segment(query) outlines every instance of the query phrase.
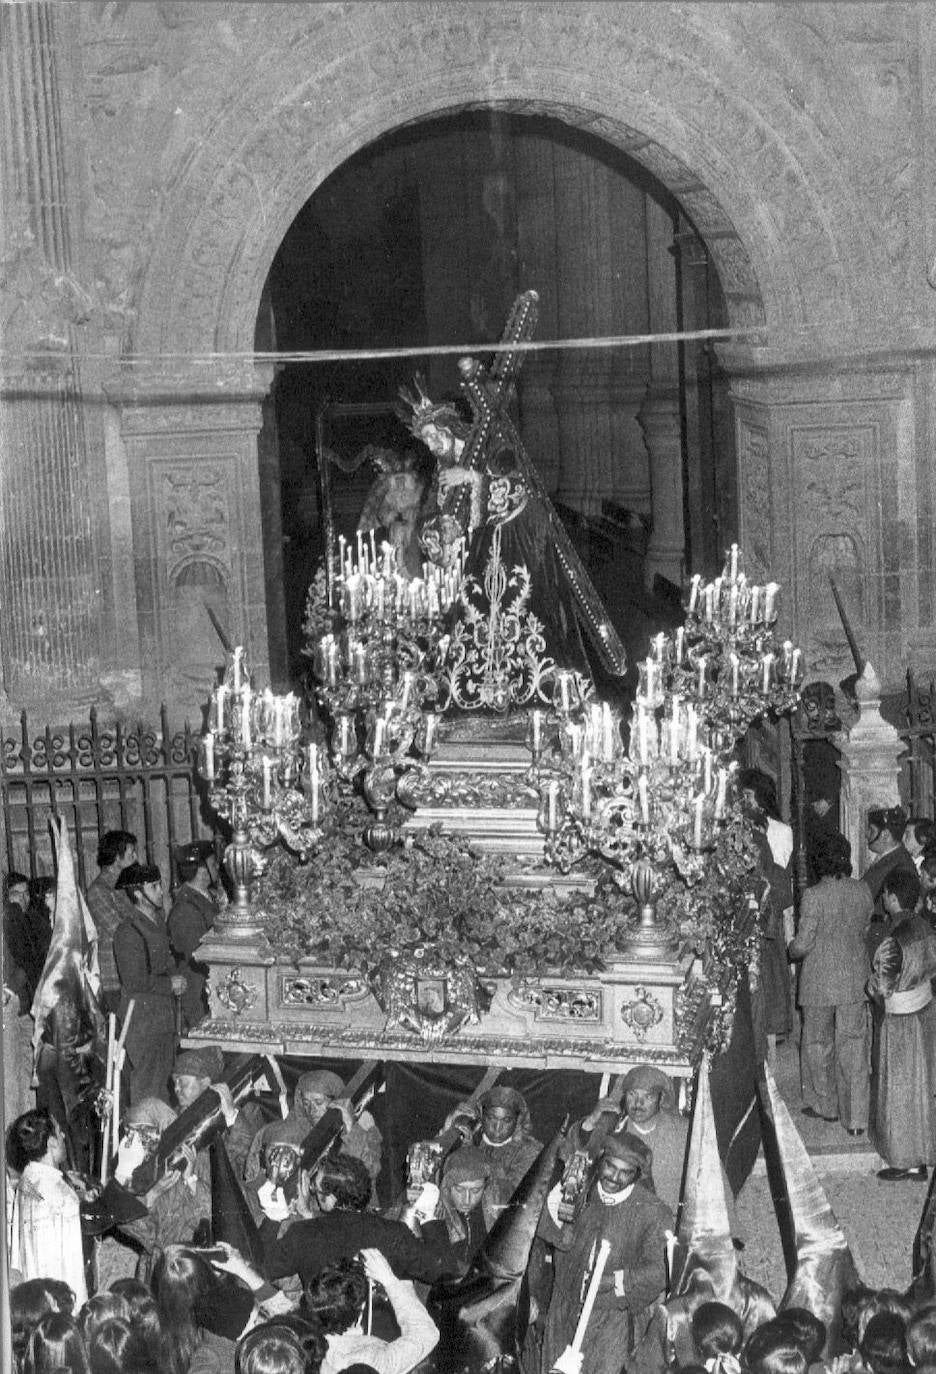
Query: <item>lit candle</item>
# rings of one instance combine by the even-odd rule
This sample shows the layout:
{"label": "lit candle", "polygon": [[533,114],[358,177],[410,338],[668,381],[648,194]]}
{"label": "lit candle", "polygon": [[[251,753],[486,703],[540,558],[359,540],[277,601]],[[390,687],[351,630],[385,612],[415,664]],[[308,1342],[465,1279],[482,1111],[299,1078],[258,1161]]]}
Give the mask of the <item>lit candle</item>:
{"label": "lit candle", "polygon": [[694,762],[697,754],[697,740],[698,720],[695,706],[691,702],[687,706],[687,743],[686,748],[687,758],[690,762]]}
{"label": "lit candle", "polygon": [[733,627],[737,624],[738,604],[738,587],[736,582],[732,582],[729,595],[729,625]]}
{"label": "lit candle", "polygon": [[583,764],[581,771],[581,811],[583,819],[589,820],[591,811],[591,780],[592,770],[591,765]]}
{"label": "lit candle", "polygon": [[223,735],[225,731],[225,701],[227,693],[227,684],[223,682],[216,687],[216,729],[218,733]]}
{"label": "lit candle", "polygon": [[772,652],[766,652],[762,661],[763,667],[762,691],[766,695],[770,690],[773,670],[774,656]]}
{"label": "lit candle", "polygon": [[799,668],[801,656],[801,650],[797,648],[793,650],[791,661],[791,685],[795,686],[799,673]]}
{"label": "lit candle", "polygon": [[534,757],[538,757],[541,751],[542,717],[542,712],[538,709],[534,709],[532,712],[531,722],[532,726],[532,750]]}
{"label": "lit candle", "polygon": [[271,807],[271,761],[269,757],[264,755],[262,759],[262,805],[264,810],[269,810]]}
{"label": "lit candle", "polygon": [[375,530],[373,526],[369,532],[370,556],[371,566],[376,574],[377,566],[377,556]]}
{"label": "lit candle", "polygon": [[737,698],[739,691],[739,658],[736,653],[732,653],[728,656],[731,668],[731,695]]}
{"label": "lit candle", "polygon": [[638,793],[641,819],[644,824],[649,824],[650,818],[649,793],[648,781],[645,774],[641,773],[638,778]]}
{"label": "lit candle", "polygon": [[705,604],[704,609],[705,620],[710,623],[714,620],[715,594],[715,588],[713,584],[709,584],[705,590],[704,600]]}
{"label": "lit candle", "polygon": [[373,748],[375,758],[383,754],[384,738],[386,723],[382,717],[378,717],[375,723]]}
{"label": "lit candle", "polygon": [[758,619],[758,615],[760,592],[760,587],[755,584],[751,587],[750,602],[750,624],[755,625]]}
{"label": "lit candle", "polygon": [[688,610],[689,614],[693,614],[696,611],[701,583],[701,574],[694,574],[691,580]]}
{"label": "lit candle", "polygon": [[438,726],[438,715],[434,712],[427,712],[424,717],[423,754],[427,760],[431,757],[434,747]]}
{"label": "lit candle", "polygon": [[642,706],[637,706],[637,740],[638,748],[637,750],[638,762],[642,764],[648,762],[648,738],[646,714]]}
{"label": "lit candle", "polygon": [[730,577],[733,583],[737,579],[738,573],[738,545],[733,543],[730,549]]}
{"label": "lit candle", "polygon": [[568,715],[571,709],[571,690],[570,675],[566,672],[561,672],[558,677],[559,699],[560,710],[563,714]]}
{"label": "lit candle", "polygon": [[245,750],[249,750],[251,746],[250,711],[251,701],[251,691],[249,686],[245,685],[242,691],[242,745]]}
{"label": "lit candle", "polygon": [[209,731],[204,737],[203,741],[204,757],[204,767],[206,779],[213,782],[215,774],[215,745],[214,734]]}
{"label": "lit candle", "polygon": [[685,630],[683,626],[679,626],[676,631],[675,642],[675,661],[677,665],[682,665],[684,657],[684,650]]}
{"label": "lit candle", "polygon": [[240,689],[241,683],[241,661],[244,651],[242,646],[237,646],[233,651],[233,690],[236,694]]}
{"label": "lit candle", "polygon": [[694,800],[694,817],[693,842],[695,849],[699,850],[702,846],[702,838],[704,795],[699,793]]}
{"label": "lit candle", "polygon": [[662,663],[666,636],[663,632],[659,632],[652,640],[653,650],[653,657],[656,663]]}
{"label": "lit candle", "polygon": [[700,699],[704,699],[706,687],[706,674],[707,660],[705,655],[700,655],[697,661],[698,678],[697,683],[697,693]]}
{"label": "lit candle", "polygon": [[723,816],[725,807],[727,784],[727,770],[723,768],[719,768],[718,773],[718,778],[715,802],[715,818],[720,820]]}
{"label": "lit candle", "polygon": [[779,590],[779,585],[775,582],[769,582],[764,588],[764,605],[763,620],[768,624],[772,622],[776,619],[777,611],[777,598]]}

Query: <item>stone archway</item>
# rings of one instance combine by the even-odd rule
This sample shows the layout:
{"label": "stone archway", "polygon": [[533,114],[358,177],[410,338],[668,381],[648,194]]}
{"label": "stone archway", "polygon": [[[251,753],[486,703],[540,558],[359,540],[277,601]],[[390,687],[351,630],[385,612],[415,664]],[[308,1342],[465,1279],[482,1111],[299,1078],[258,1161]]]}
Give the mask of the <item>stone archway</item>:
{"label": "stone archway", "polygon": [[[755,61],[730,29],[654,5],[628,5],[625,31],[620,6],[596,6],[580,24],[573,6],[452,3],[427,14],[423,5],[355,6],[331,22],[294,24],[297,7],[288,7],[265,31],[240,84],[165,203],[145,272],[132,348],[135,353],[251,353],[261,291],[280,240],[303,203],[339,163],[393,127],[480,105],[555,117],[613,143],[649,169],[686,208],[719,270],[733,326],[764,326],[768,347],[727,349],[728,366],[739,372],[833,346],[837,337],[861,338],[880,303],[883,285],[871,259],[878,235],[864,220],[831,153],[786,98],[780,73]],[[747,379],[740,437],[743,536],[754,546],[756,572],[776,563],[772,522],[784,499],[788,475],[772,457],[771,397]],[[211,388],[214,408],[237,409],[238,453],[240,501],[230,520],[246,541],[260,518],[250,431],[260,426],[251,364],[218,362]],[[232,535],[230,571],[243,599],[238,630],[262,660],[262,602],[253,554]],[[187,405],[182,423],[205,438],[216,422]],[[795,558],[786,551],[776,572],[786,583],[795,577]],[[192,374],[177,378],[180,392],[191,385]]]}
{"label": "stone archway", "polygon": [[[523,4],[447,4],[428,21],[422,5],[355,6],[331,32],[320,27],[294,36],[272,24],[266,52],[252,53],[252,72],[167,200],[141,295],[134,350],[250,349],[262,285],[285,229],[321,181],[348,156],[390,129],[478,104],[553,116],[617,145],[652,172],[682,203],[719,267],[734,325],[767,322],[772,348],[834,320],[839,330],[854,330],[875,313],[877,272],[871,258],[877,236],[859,213],[838,166],[786,100],[781,78],[712,26],[696,28],[658,6],[628,6],[626,34],[617,7],[597,7],[581,26],[572,6],[537,6],[535,21]],[[405,77],[419,66],[419,82]]]}

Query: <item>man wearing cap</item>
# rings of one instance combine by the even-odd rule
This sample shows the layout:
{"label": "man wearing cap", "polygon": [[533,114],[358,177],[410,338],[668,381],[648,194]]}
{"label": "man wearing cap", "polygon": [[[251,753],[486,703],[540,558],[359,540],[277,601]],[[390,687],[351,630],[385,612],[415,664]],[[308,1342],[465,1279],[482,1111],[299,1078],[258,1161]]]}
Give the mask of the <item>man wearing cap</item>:
{"label": "man wearing cap", "polygon": [[171,1079],[173,1091],[180,1113],[195,1103],[205,1091],[212,1087],[220,1099],[225,1118],[226,1129],[223,1137],[226,1150],[236,1172],[240,1177],[252,1141],[264,1119],[259,1103],[247,1101],[235,1105],[230,1088],[222,1080],[225,1068],[223,1053],[220,1046],[210,1044],[183,1051],[177,1055],[172,1068]]}
{"label": "man wearing cap", "polygon": [[496,1211],[501,1211],[506,1207],[519,1184],[539,1156],[543,1148],[542,1143],[532,1136],[529,1111],[524,1097],[515,1089],[505,1086],[494,1086],[480,1096],[476,1107],[466,1103],[455,1109],[446,1122],[448,1126],[459,1117],[473,1116],[477,1124],[470,1135],[466,1133],[461,1149],[470,1146],[477,1151],[487,1164],[490,1171],[491,1204]]}
{"label": "man wearing cap", "polygon": [[583,1368],[591,1374],[619,1374],[633,1346],[635,1324],[640,1328],[648,1308],[662,1295],[666,1280],[666,1235],[675,1226],[672,1211],[646,1187],[635,1186],[650,1168],[650,1152],[641,1139],[627,1133],[607,1137],[601,1149],[596,1179],[581,1211],[573,1223],[559,1223],[560,1184],[549,1195],[538,1232],[553,1248],[555,1282],[546,1317],[541,1368],[547,1374],[573,1339],[601,1242],[607,1239],[610,1249],[582,1346]]}
{"label": "man wearing cap", "polygon": [[137,839],[131,831],[109,830],[100,837],[97,853],[98,875],[89,886],[86,895],[87,904],[98,933],[98,955],[100,975],[100,1004],[104,1012],[117,1014],[119,1010],[121,987],[114,954],[114,937],[117,929],[132,912],[132,904],[125,891],[117,890],[117,882],[123,870],[137,863]]}
{"label": "man wearing cap", "polygon": [[183,1030],[187,1031],[204,1018],[208,1011],[206,992],[207,967],[194,956],[201,941],[212,928],[219,909],[215,894],[217,870],[213,844],[209,841],[196,841],[176,849],[177,869],[181,883],[174,900],[167,923],[171,946],[177,961],[178,971],[186,977],[187,985],[181,1000]]}
{"label": "man wearing cap", "polygon": [[211,1223],[211,1187],[206,1155],[202,1168],[191,1148],[179,1146],[179,1155],[185,1166],[182,1172],[169,1166],[160,1178],[156,1179],[155,1162],[162,1134],[176,1119],[176,1114],[166,1102],[150,1096],[128,1108],[123,1118],[121,1139],[113,1176],[105,1187],[103,1198],[120,1231],[141,1246],[147,1256],[169,1244],[190,1242],[201,1222]]}
{"label": "man wearing cap", "polygon": [[607,1140],[627,1134],[638,1137],[649,1149],[652,1158],[642,1176],[675,1215],[679,1205],[689,1132],[689,1122],[678,1113],[672,1080],[668,1075],[652,1065],[638,1065],[625,1076],[620,1086],[621,1097],[603,1098],[577,1128],[577,1146],[597,1158]]}
{"label": "man wearing cap", "polygon": [[874,923],[885,922],[885,913],[882,901],[882,891],[885,880],[894,869],[904,869],[917,876],[917,871],[912,857],[901,840],[907,816],[900,806],[886,808],[876,808],[868,811],[866,825],[866,841],[868,849],[874,858],[862,875],[862,880],[870,890],[874,906]]}
{"label": "man wearing cap", "polygon": [[168,1101],[168,1082],[175,1051],[175,998],[183,993],[187,981],[176,970],[163,914],[161,872],[155,865],[131,864],[120,873],[115,886],[130,898],[134,908],[117,928],[114,937],[114,953],[121,986],[120,1017],[125,1019],[130,1001],[135,1003],[133,1015],[125,1041],[126,1054],[130,1064],[129,1101],[134,1104],[149,1096]]}
{"label": "man wearing cap", "polygon": [[[298,1078],[292,1107],[286,1119],[297,1123],[302,1129],[302,1141],[330,1107],[340,1110],[344,1122],[340,1147],[342,1152],[361,1159],[374,1185],[380,1171],[382,1140],[381,1134],[371,1114],[365,1110],[355,1119],[349,1103],[344,1099],[345,1084],[338,1074],[328,1070],[311,1070]],[[271,1132],[279,1130],[279,1123],[271,1123],[255,1133],[248,1152],[243,1175],[248,1182],[256,1179],[260,1172],[263,1151],[269,1142]],[[372,1187],[372,1206],[377,1201]]]}

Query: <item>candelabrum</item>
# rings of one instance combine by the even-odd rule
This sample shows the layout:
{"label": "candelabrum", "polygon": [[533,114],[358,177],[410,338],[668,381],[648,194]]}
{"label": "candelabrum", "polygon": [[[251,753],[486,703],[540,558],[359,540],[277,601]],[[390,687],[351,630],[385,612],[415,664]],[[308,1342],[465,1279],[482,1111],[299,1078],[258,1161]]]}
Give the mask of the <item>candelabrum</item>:
{"label": "candelabrum", "polygon": [[361,790],[376,819],[364,830],[365,841],[375,850],[387,849],[397,837],[386,818],[401,774],[426,766],[434,748],[438,725],[439,680],[449,644],[442,627],[457,597],[462,574],[461,565],[443,568],[424,563],[422,578],[408,578],[398,571],[394,549],[385,542],[378,553],[373,536],[358,535],[356,560],[344,537],[339,540],[339,570],[329,579],[328,602],[329,631],[315,639],[311,652],[318,701],[331,721],[331,751],[337,776],[348,785],[360,775]]}
{"label": "candelabrum", "polygon": [[540,787],[539,825],[546,835],[546,858],[565,873],[587,853],[596,853],[611,864],[635,896],[640,920],[625,946],[650,958],[671,948],[673,932],[661,929],[654,916],[654,903],[673,869],[689,885],[700,879],[733,803],[736,743],[756,718],[784,713],[796,704],[802,672],[802,654],[789,642],[778,644],[774,634],[779,587],[750,585],[741,570],[741,552],[732,545],[722,576],[705,585],[698,576],[690,582],[686,621],[672,636],[660,633],[651,641],[649,657],[638,666],[638,684],[625,752],[620,717],[608,704],[587,700],[573,674],[558,674],[552,713],[531,712],[527,743],[533,757],[531,773]]}
{"label": "candelabrum", "polygon": [[249,912],[249,881],[263,870],[263,851],[279,839],[305,859],[331,829],[336,782],[329,762],[317,742],[304,742],[300,703],[293,694],[279,695],[254,689],[242,647],[236,647],[229,656],[223,679],[214,690],[209,711],[209,727],[201,741],[199,767],[209,787],[209,802],[218,815],[230,822],[231,838],[224,858],[233,888],[233,900],[221,915],[217,924],[236,929],[241,935],[256,934]]}

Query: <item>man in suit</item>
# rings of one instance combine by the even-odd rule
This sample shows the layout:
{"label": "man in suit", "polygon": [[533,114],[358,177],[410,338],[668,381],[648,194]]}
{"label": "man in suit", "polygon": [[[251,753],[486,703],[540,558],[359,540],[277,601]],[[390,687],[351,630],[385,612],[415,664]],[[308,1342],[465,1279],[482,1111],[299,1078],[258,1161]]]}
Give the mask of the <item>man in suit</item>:
{"label": "man in suit", "polygon": [[866,841],[868,849],[875,857],[860,878],[869,889],[874,906],[874,913],[868,939],[871,958],[886,929],[886,913],[884,909],[882,892],[885,880],[894,870],[906,870],[916,879],[919,892],[919,877],[912,857],[901,841],[907,815],[901,807],[878,808],[868,810],[866,824]]}
{"label": "man in suit", "polygon": [[869,1018],[865,987],[871,968],[865,941],[872,914],[872,899],[866,884],[851,877],[851,849],[845,837],[830,835],[815,854],[817,881],[803,893],[799,930],[787,949],[791,960],[802,960],[798,999],[803,1016],[802,1061],[803,1115],[830,1121],[840,1120],[851,1136],[862,1136],[867,1128],[869,1101],[868,1045]]}
{"label": "man in suit", "polygon": [[176,1035],[175,999],[185,991],[186,979],[176,971],[163,913],[161,873],[155,865],[133,864],[122,871],[117,881],[118,890],[125,892],[133,904],[133,911],[118,927],[114,935],[114,953],[121,986],[120,1017],[125,1020],[130,1000],[135,1002],[133,1017],[126,1037],[125,1046],[131,1069],[129,1087],[130,1101],[133,1106],[149,1096],[169,1103],[168,1082],[175,1055]]}

